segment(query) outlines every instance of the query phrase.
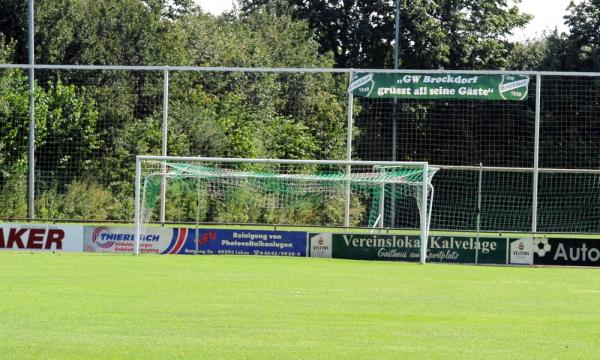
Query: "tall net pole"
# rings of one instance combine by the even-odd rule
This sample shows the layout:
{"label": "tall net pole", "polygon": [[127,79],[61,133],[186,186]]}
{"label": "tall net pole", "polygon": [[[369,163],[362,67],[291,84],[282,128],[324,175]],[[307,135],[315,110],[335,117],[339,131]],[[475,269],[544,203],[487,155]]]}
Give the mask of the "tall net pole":
{"label": "tall net pole", "polygon": [[538,72],[536,76],[536,94],[535,113],[534,146],[533,182],[532,187],[532,196],[531,232],[536,234],[537,230],[538,191],[539,179],[539,160],[540,138],[541,105],[541,76]]}
{"label": "tall net pole", "polygon": [[429,175],[428,172],[429,169],[428,164],[424,164],[422,172],[421,199],[418,199],[421,203],[419,214],[420,216],[420,236],[421,240],[420,253],[420,263],[425,265],[427,254],[427,250],[428,234],[429,230],[428,217],[428,179]]}
{"label": "tall net pole", "polygon": [[[162,155],[167,157],[168,127],[168,119],[169,97],[169,69],[165,68],[163,75],[163,92],[162,131]],[[166,177],[163,177],[161,187],[160,222],[164,224],[165,218],[165,203],[167,183]],[[163,168],[163,173],[165,170]]]}
{"label": "tall net pole", "polygon": [[[347,125],[348,129],[347,132],[347,147],[346,160],[351,162],[352,158],[352,140],[353,118],[353,102],[354,100],[352,92],[348,92],[348,106]],[[348,182],[346,186],[346,191],[344,203],[345,203],[344,212],[344,226],[349,228],[350,224],[350,182]],[[348,82],[349,86],[353,79],[353,72],[351,71],[348,76],[349,76]],[[352,169],[349,164],[346,169],[349,176]]]}
{"label": "tall net pole", "polygon": [[[394,68],[396,71],[399,67],[399,46],[400,18],[400,0],[396,0],[395,29],[394,59]],[[397,161],[397,99],[394,99],[393,109],[392,132],[392,161]],[[394,189],[392,189],[390,203],[391,201],[391,206],[390,227],[395,228],[396,202],[396,197]],[[382,218],[382,223],[384,221]]]}
{"label": "tall net pole", "polygon": [[28,195],[27,216],[29,220],[33,220],[35,217],[34,199],[35,199],[35,130],[35,105],[34,70],[35,59],[34,46],[34,0],[29,0],[28,23],[28,44],[29,76],[29,131],[28,154]]}
{"label": "tall net pole", "polygon": [[139,256],[140,250],[140,244],[141,230],[142,216],[141,212],[142,208],[141,199],[141,163],[140,159],[136,156],[135,173],[135,187],[134,198],[135,224],[134,237],[135,241],[134,246],[134,254]]}

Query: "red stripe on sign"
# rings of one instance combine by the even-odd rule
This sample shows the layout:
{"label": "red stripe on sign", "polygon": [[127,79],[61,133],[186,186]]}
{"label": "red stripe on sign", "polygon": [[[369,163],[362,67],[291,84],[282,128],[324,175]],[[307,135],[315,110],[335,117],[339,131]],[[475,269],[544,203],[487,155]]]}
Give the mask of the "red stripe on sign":
{"label": "red stripe on sign", "polygon": [[176,254],[179,252],[183,245],[185,241],[185,239],[187,235],[187,228],[180,228],[179,230],[179,234],[176,245],[174,247],[171,251],[170,253],[172,254]]}
{"label": "red stripe on sign", "polygon": [[105,227],[97,227],[93,232],[92,237],[92,241],[95,242],[100,234],[107,228]]}

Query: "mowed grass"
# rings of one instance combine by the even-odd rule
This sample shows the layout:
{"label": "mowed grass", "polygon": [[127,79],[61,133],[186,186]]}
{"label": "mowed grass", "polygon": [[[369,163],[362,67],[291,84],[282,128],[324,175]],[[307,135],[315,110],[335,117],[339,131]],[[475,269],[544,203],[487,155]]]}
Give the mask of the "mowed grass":
{"label": "mowed grass", "polygon": [[600,355],[600,271],[594,269],[489,267],[273,257],[227,256],[125,256],[90,254],[0,253],[0,359],[415,359],[593,359]]}

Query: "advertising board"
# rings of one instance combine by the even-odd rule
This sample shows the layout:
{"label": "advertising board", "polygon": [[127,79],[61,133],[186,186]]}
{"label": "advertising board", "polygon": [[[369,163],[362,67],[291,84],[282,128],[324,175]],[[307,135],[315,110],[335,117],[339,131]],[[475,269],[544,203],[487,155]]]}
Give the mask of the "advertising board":
{"label": "advertising board", "polygon": [[[368,260],[411,261],[419,261],[421,241],[419,236],[413,235],[365,234],[341,234],[322,233],[318,234],[309,234],[310,244],[310,256]],[[495,264],[507,264],[507,244],[509,240],[505,238],[485,238],[450,236],[431,236],[428,241],[427,256],[427,262]]]}
{"label": "advertising board", "polygon": [[533,265],[533,238],[520,238],[511,240],[510,245],[510,253],[509,257],[510,261],[510,264],[525,265]]}
{"label": "advertising board", "polygon": [[[233,254],[256,255],[296,256],[306,256],[306,232],[255,230],[204,229],[157,227],[146,227],[143,231],[140,246],[141,253],[169,254]],[[134,227],[93,227],[89,226],[84,228],[84,252],[113,252],[132,253],[134,249]]]}
{"label": "advertising board", "polygon": [[527,98],[530,79],[528,75],[516,74],[491,75],[477,74],[438,73],[420,74],[398,73],[393,74],[375,73],[359,73],[355,73],[347,90],[355,96],[371,98],[427,99],[473,99],[511,101],[521,101]]}
{"label": "advertising board", "polygon": [[230,254],[253,255],[286,256],[306,256],[307,252],[307,247],[306,232],[286,231],[254,230],[205,229],[200,229],[198,236],[198,252],[201,254]]}
{"label": "advertising board", "polygon": [[21,251],[50,251],[73,252],[83,252],[83,226],[79,225],[45,224],[2,224],[0,227],[0,250]]}
{"label": "advertising board", "polygon": [[[85,226],[83,246],[85,252],[131,253],[134,251],[134,227],[130,226]],[[183,253],[186,243],[191,232],[186,228],[148,227],[144,229],[140,245],[140,253],[171,254]]]}
{"label": "advertising board", "polygon": [[549,265],[572,266],[600,266],[600,239],[557,238],[535,238],[533,242],[534,259],[533,260],[534,265]]}

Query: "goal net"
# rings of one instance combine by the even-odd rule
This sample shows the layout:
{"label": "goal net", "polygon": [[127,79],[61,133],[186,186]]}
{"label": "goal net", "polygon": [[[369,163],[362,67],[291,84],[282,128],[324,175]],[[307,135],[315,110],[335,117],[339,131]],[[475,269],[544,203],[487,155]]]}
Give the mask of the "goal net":
{"label": "goal net", "polygon": [[[136,206],[135,210],[136,240],[143,239],[143,235],[152,224],[168,222],[186,224],[221,224],[284,225],[310,227],[364,227],[379,228],[389,226],[392,212],[402,211],[402,215],[413,220],[414,229],[420,233],[424,241],[427,237],[429,217],[433,196],[431,180],[437,169],[432,168],[423,162],[403,162],[248,159],[138,156],[136,167]],[[135,243],[138,252],[139,241]]]}

